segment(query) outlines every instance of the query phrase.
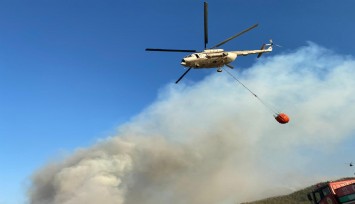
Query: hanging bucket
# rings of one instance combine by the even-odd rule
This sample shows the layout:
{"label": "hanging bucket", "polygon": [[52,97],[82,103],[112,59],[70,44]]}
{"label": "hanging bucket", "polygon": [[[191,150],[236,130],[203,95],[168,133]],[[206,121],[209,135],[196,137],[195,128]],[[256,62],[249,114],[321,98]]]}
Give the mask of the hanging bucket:
{"label": "hanging bucket", "polygon": [[285,113],[280,113],[274,116],[277,121],[281,124],[285,124],[289,122],[290,119],[289,118]]}

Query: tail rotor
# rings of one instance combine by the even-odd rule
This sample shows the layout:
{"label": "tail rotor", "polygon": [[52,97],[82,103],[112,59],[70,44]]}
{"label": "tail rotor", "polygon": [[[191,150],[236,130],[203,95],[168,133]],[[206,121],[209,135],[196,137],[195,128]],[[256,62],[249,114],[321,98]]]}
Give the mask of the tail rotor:
{"label": "tail rotor", "polygon": [[[263,44],[261,48],[259,49],[262,50],[266,50],[267,53],[267,51],[271,52],[273,48],[273,46],[279,47],[283,47],[281,45],[275,44],[274,44],[272,39],[270,39],[268,44]],[[260,56],[265,52],[262,52],[258,54],[257,57],[258,58],[262,57]]]}
{"label": "tail rotor", "polygon": [[273,47],[272,46],[280,47],[280,48],[283,46],[276,44],[274,44],[272,39],[269,40],[270,43],[265,45]]}

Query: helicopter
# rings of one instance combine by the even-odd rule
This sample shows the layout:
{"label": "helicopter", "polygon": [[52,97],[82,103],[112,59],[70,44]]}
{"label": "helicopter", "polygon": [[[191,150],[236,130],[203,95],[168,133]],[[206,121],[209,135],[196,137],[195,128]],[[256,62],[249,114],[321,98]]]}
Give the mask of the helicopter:
{"label": "helicopter", "polygon": [[239,36],[257,27],[258,23],[240,32],[210,48],[207,48],[208,40],[208,3],[204,1],[204,50],[202,51],[193,50],[175,49],[146,48],[146,51],[174,52],[189,52],[193,53],[187,56],[182,59],[180,64],[185,67],[188,68],[180,77],[175,83],[177,84],[191,69],[212,68],[217,68],[217,72],[222,72],[222,67],[226,66],[232,69],[234,68],[230,63],[236,60],[237,56],[246,56],[250,54],[258,54],[257,57],[258,58],[264,53],[272,51],[273,47],[273,42],[271,39],[269,44],[263,44],[259,50],[251,50],[229,51],[225,51],[224,49],[220,49],[219,47]]}

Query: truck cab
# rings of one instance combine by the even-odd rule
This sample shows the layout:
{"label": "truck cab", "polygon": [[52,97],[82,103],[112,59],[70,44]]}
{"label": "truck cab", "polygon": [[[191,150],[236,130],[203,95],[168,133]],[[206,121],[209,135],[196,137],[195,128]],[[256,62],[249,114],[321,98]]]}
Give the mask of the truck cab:
{"label": "truck cab", "polygon": [[343,179],[343,180],[324,183],[319,184],[315,186],[315,188],[312,192],[307,195],[308,196],[308,200],[313,204],[355,204],[355,179],[351,178],[352,179]]}

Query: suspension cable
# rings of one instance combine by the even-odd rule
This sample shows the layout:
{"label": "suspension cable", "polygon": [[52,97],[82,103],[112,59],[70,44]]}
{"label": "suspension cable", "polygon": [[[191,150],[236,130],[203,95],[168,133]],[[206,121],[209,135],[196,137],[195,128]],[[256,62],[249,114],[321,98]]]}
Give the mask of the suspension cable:
{"label": "suspension cable", "polygon": [[273,107],[262,100],[252,91],[245,85],[239,80],[231,73],[226,69],[223,66],[223,70],[225,71],[234,79],[246,89],[255,97],[266,107],[275,115],[273,116],[278,115],[279,112],[274,108]]}

